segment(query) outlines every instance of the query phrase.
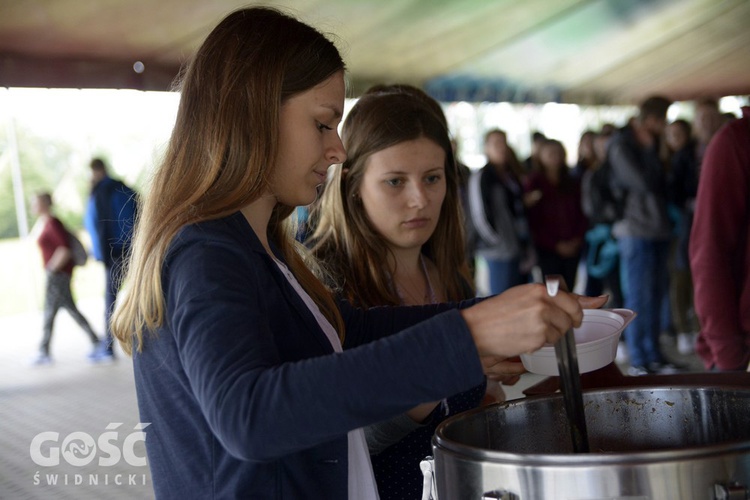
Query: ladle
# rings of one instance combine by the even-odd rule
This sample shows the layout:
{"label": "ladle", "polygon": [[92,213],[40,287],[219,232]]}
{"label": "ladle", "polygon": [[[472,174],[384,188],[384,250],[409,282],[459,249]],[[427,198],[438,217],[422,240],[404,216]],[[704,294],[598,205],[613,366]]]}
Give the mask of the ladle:
{"label": "ladle", "polygon": [[[583,402],[575,339],[572,327],[554,344],[560,380],[560,385],[563,397],[570,430],[574,453],[589,453],[589,447]],[[553,297],[561,290],[569,292],[564,279],[561,275],[546,275],[545,282],[548,294]]]}

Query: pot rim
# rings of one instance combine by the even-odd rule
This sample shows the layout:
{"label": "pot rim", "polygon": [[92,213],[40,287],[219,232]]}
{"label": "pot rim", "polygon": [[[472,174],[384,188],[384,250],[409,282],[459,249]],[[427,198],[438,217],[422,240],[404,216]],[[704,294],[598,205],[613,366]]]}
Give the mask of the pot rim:
{"label": "pot rim", "polygon": [[[486,406],[467,411],[447,419],[439,425],[433,437],[433,448],[475,460],[480,460],[495,463],[510,463],[514,465],[535,466],[567,466],[572,467],[609,464],[628,464],[633,463],[637,465],[700,459],[721,455],[747,453],[750,448],[750,440],[724,441],[720,443],[662,450],[646,451],[620,452],[560,453],[550,454],[527,454],[485,449],[463,444],[446,438],[443,434],[446,428],[457,421],[477,413],[482,413],[493,407],[509,407],[537,401],[562,399],[562,394],[556,394],[534,396]],[[654,385],[652,386],[634,386],[584,390],[582,394],[604,394],[621,393],[635,390],[639,392],[680,390],[681,392],[690,391],[715,391],[750,392],[750,388],[719,385],[697,385],[675,386]]]}

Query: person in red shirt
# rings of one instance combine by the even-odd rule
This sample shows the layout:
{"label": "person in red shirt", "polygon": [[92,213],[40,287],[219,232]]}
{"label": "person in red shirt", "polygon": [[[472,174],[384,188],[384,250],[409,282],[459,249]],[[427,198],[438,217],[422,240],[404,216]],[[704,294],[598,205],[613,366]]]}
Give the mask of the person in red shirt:
{"label": "person in red shirt", "polygon": [[48,364],[52,362],[50,355],[50,343],[52,336],[54,320],[60,308],[66,309],[77,323],[89,337],[95,347],[89,358],[94,361],[100,340],[91,327],[89,323],[78,309],[72,296],[70,284],[74,265],[67,231],[61,221],[51,214],[52,199],[49,193],[43,192],[35,196],[32,207],[39,218],[39,223],[42,228],[37,241],[41,251],[46,274],[46,280],[43,327],[43,337],[37,357],[33,361],[34,365]]}
{"label": "person in red shirt", "polygon": [[701,328],[695,348],[707,369],[722,371],[746,370],[750,358],[750,108],[743,107],[743,118],[729,123],[719,130],[708,145],[701,167],[693,225],[689,242],[690,262],[694,285],[694,304]]}

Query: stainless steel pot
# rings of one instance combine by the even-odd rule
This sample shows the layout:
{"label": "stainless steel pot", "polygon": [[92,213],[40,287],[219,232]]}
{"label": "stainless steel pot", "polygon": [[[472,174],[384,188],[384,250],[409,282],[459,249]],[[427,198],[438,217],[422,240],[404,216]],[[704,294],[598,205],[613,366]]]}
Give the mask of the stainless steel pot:
{"label": "stainless steel pot", "polygon": [[465,412],[441,423],[433,439],[434,462],[424,462],[422,470],[432,468],[435,482],[432,496],[444,500],[499,498],[526,500],[557,499],[569,500],[658,499],[747,499],[750,485],[750,389],[730,387],[642,387],[633,389],[608,389],[583,392],[591,453],[574,455],[562,398],[559,394],[522,399]]}

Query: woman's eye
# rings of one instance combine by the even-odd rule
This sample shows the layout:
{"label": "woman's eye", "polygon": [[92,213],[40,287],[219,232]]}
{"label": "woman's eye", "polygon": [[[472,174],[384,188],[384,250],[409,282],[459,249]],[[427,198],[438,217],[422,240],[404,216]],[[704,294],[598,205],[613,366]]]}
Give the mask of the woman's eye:
{"label": "woman's eye", "polygon": [[332,130],[332,127],[330,127],[322,123],[316,121],[317,127],[321,132],[325,130]]}
{"label": "woman's eye", "polygon": [[430,175],[432,176],[428,176],[425,180],[427,184],[434,184],[440,181],[441,177],[440,175]]}
{"label": "woman's eye", "polygon": [[385,181],[389,186],[391,186],[396,187],[401,185],[402,184],[402,180],[398,178],[393,178],[395,179],[389,179]]}

